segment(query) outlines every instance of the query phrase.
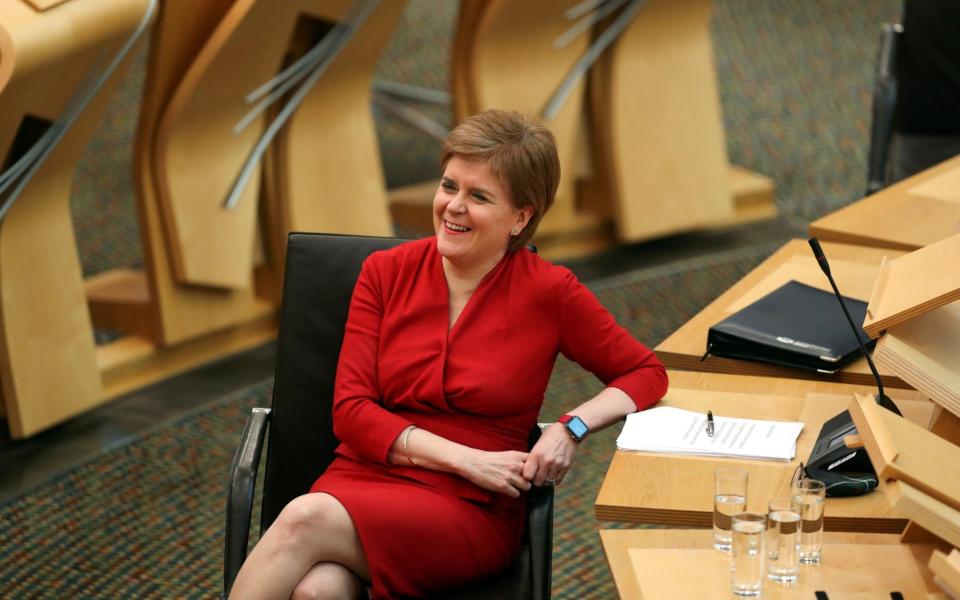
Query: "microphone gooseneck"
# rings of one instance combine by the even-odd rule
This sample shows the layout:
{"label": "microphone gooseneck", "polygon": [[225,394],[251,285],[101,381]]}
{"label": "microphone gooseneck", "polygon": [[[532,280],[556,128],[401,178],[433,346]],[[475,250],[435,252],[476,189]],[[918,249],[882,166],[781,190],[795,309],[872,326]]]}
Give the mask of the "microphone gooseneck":
{"label": "microphone gooseneck", "polygon": [[898,415],[902,416],[897,406],[884,392],[881,378],[870,355],[867,351],[845,304],[831,273],[829,265],[817,238],[813,237],[808,240],[810,246],[820,267],[829,281],[862,352],[876,381],[878,389],[878,394],[876,398],[877,403]]}

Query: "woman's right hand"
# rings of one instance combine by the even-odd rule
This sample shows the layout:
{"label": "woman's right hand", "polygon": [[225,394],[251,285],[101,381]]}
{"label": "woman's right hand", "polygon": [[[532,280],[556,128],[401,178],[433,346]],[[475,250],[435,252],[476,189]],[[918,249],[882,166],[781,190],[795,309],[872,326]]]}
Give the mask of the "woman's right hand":
{"label": "woman's right hand", "polygon": [[458,471],[461,476],[480,487],[488,490],[505,494],[515,498],[519,496],[521,491],[526,491],[530,489],[531,483],[523,477],[522,472],[528,454],[524,452],[512,451],[493,452],[474,449],[469,449],[462,459]]}

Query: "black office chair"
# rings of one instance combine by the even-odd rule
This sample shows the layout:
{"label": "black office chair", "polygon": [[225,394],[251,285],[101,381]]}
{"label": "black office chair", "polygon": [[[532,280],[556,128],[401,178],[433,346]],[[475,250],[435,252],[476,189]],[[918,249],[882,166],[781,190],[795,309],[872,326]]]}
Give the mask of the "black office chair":
{"label": "black office chair", "polygon": [[[280,318],[272,408],[254,408],[246,424],[232,467],[227,512],[224,564],[224,597],[228,594],[246,556],[256,476],[265,434],[270,425],[265,473],[260,530],[265,531],[288,502],[307,491],[318,475],[332,462],[337,444],[330,419],[336,368],[353,288],[365,258],[372,252],[392,247],[403,241],[387,238],[291,233],[288,240],[282,305]],[[533,488],[528,495],[527,519],[521,552],[514,564],[498,577],[449,596],[453,599],[548,599],[551,594],[553,487]],[[539,434],[538,427],[531,435],[531,444]]]}
{"label": "black office chair", "polygon": [[889,164],[891,143],[893,139],[898,89],[897,66],[902,46],[901,39],[904,29],[898,24],[884,24],[882,28],[880,50],[872,100],[872,115],[868,161],[867,196],[887,187],[892,181]]}

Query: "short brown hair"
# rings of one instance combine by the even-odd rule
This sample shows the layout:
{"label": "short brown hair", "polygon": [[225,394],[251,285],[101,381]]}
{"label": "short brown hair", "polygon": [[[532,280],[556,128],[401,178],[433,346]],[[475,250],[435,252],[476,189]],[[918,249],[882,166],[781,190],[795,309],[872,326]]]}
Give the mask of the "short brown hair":
{"label": "short brown hair", "polygon": [[533,207],[533,215],[521,233],[510,240],[507,251],[513,251],[524,246],[533,236],[541,219],[553,203],[560,179],[560,166],[555,139],[552,133],[538,121],[517,112],[494,109],[476,114],[465,119],[451,131],[444,145],[441,157],[441,174],[453,156],[485,163],[507,188],[516,208]]}

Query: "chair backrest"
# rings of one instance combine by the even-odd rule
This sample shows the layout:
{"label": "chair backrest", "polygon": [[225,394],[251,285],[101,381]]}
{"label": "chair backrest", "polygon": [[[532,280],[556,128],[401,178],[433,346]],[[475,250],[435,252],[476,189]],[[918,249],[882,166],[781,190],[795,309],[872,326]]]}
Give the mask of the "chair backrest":
{"label": "chair backrest", "polygon": [[268,440],[260,531],[265,531],[286,504],[295,497],[304,493],[333,459],[337,441],[332,432],[331,410],[336,369],[352,292],[363,262],[372,252],[393,247],[405,240],[390,238],[303,233],[290,233],[288,240],[278,338],[270,434]]}
{"label": "chair backrest", "polygon": [[897,73],[898,63],[902,62],[900,55],[903,51],[902,35],[904,30],[897,24],[884,24],[882,28],[880,48],[873,90],[871,127],[868,154],[868,170],[867,195],[872,194],[887,186],[890,182],[888,163],[890,146],[893,138],[898,95],[898,82]]}

